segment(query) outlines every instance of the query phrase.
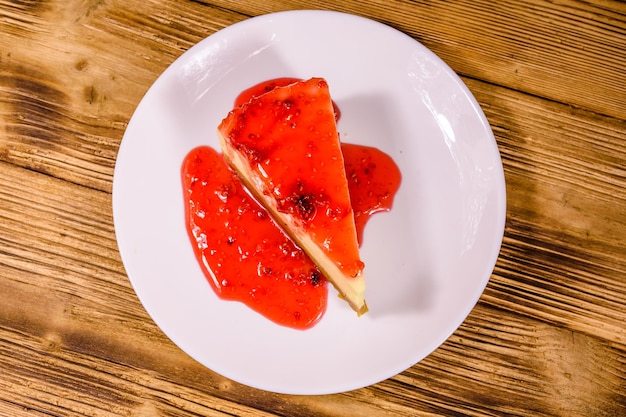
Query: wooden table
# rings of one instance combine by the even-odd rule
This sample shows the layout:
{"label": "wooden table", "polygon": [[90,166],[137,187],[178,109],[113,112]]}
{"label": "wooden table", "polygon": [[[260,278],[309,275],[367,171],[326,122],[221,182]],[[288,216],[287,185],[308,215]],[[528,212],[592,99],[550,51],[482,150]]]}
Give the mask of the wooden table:
{"label": "wooden table", "polygon": [[[0,0],[0,304],[0,415],[5,416],[313,416],[504,415],[533,416],[626,416],[626,3],[611,0],[503,1],[318,1],[50,0]],[[228,25],[268,12],[320,7],[364,16],[399,29],[434,51],[460,75],[481,105],[496,136],[503,161],[507,186],[507,221],[501,253],[485,293],[463,325],[435,352],[403,373],[375,385],[343,394],[319,396],[278,395],[237,384],[199,365],[171,342],[148,316],[131,287],[117,250],[111,208],[111,187],[116,156],[125,128],[140,99],[162,71],[193,44]]]}

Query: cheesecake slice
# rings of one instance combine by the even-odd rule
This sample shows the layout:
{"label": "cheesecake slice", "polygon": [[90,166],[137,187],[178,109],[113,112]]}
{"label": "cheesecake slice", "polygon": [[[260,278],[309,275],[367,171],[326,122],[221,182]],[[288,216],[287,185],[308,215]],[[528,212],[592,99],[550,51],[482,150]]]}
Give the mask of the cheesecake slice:
{"label": "cheesecake slice", "polygon": [[365,299],[364,264],[360,258],[358,241],[333,106],[327,82],[320,77],[275,88],[232,110],[218,127],[218,134],[225,159],[236,172],[248,189],[268,211],[277,224],[302,248],[353,309],[360,315],[368,311]]}

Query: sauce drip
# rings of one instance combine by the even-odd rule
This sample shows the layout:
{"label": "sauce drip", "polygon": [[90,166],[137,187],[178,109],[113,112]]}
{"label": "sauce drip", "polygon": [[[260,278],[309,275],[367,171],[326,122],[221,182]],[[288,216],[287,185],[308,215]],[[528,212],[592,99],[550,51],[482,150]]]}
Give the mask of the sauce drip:
{"label": "sauce drip", "polygon": [[[239,301],[276,323],[297,329],[306,329],[316,325],[326,310],[328,289],[326,280],[309,258],[274,222],[266,211],[245,189],[237,176],[227,165],[219,152],[204,145],[193,150],[185,158],[182,168],[186,226],[196,257],[203,272],[216,294],[222,299]],[[362,243],[364,227],[374,213],[390,210],[401,181],[401,173],[391,157],[376,148],[350,144],[341,144],[350,196],[359,243]],[[235,107],[247,102],[253,97],[300,80],[295,78],[278,78],[258,84],[242,92],[235,101]],[[334,102],[335,117],[338,121],[342,113]]]}
{"label": "sauce drip", "polygon": [[376,148],[359,145],[342,143],[341,147],[343,155],[351,202],[354,215],[358,241],[362,244],[365,225],[374,213],[388,211],[392,208],[394,197],[400,185],[401,179],[400,170],[390,156]]}

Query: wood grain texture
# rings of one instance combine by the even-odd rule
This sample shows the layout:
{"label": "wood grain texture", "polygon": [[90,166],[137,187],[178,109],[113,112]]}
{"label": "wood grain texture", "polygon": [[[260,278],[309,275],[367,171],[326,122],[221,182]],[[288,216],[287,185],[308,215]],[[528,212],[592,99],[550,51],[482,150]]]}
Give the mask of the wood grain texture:
{"label": "wood grain texture", "polygon": [[109,191],[117,150],[127,123],[139,101],[161,72],[188,48],[206,36],[242,18],[235,14],[186,2],[182,4],[170,3],[168,7],[157,1],[132,4],[127,2],[75,1],[12,2],[0,2],[0,77],[0,133],[5,138],[0,149],[0,159],[94,188]]}
{"label": "wood grain texture", "polygon": [[[273,0],[268,2],[238,1],[0,0],[0,295],[0,415],[13,416],[497,416],[626,416],[626,87],[626,3],[615,1],[366,1]],[[111,186],[116,155],[129,119],[145,92],[167,66],[196,42],[226,26],[262,13],[299,8],[319,8],[350,12],[391,25],[425,44],[459,73],[484,110],[494,132],[502,156],[507,184],[507,222],[501,253],[484,295],[462,326],[428,358],[398,375],[373,386],[346,393],[311,397],[273,394],[237,384],[203,367],[177,348],[150,319],[132,290],[117,251],[111,209]]]}

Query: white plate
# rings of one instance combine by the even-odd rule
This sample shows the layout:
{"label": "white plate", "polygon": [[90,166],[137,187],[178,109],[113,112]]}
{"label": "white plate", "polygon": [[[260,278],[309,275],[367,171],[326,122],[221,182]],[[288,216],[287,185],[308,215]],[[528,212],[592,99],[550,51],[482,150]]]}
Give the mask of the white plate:
{"label": "white plate", "polygon": [[[415,40],[387,26],[356,16],[324,11],[295,11],[259,16],[228,27],[203,40],[175,61],[150,88],[130,121],[118,154],[113,187],[114,221],[120,252],[132,285],[149,314],[174,343],[205,366],[233,380],[268,391],[297,394],[335,393],[363,387],[394,376],[418,362],[444,342],[466,318],[485,288],[499,254],[505,219],[505,186],[500,156],[487,120],[469,90],[446,64]],[[184,156],[194,147],[207,144],[219,149],[215,128],[232,107],[233,100],[242,90],[264,80],[283,76],[304,78],[319,76],[326,78],[343,115],[338,127],[344,141],[378,147],[393,157],[404,177],[392,211],[375,215],[366,228],[361,254],[366,264],[368,313],[359,319],[331,288],[327,313],[314,329],[303,331],[278,326],[239,303],[218,300],[195,261],[185,229],[180,171]]]}

